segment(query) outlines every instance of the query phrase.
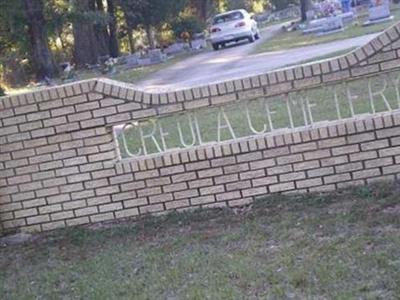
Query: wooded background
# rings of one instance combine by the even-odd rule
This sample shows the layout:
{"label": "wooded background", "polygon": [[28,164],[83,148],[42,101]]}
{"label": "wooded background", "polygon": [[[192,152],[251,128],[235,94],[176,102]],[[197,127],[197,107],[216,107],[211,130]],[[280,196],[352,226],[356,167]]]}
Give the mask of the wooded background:
{"label": "wooded background", "polygon": [[302,4],[305,8],[308,0],[170,0],[12,0],[0,0],[0,85],[16,86],[25,84],[31,81],[39,81],[45,78],[54,78],[59,75],[61,63],[67,62],[75,64],[79,68],[98,63],[98,58],[106,56],[117,57],[124,53],[134,52],[138,49],[161,47],[167,45],[181,36],[182,32],[186,31],[191,33],[200,32],[207,29],[207,22],[212,15],[218,12],[239,8],[245,8],[249,11],[258,13],[268,9],[282,9],[293,3]]}

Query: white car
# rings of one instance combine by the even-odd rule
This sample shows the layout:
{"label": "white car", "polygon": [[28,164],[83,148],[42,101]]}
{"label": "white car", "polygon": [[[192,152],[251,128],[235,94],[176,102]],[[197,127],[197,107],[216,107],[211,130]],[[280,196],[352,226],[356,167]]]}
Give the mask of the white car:
{"label": "white car", "polygon": [[251,43],[260,38],[260,33],[258,28],[257,23],[247,11],[243,9],[235,10],[220,14],[216,15],[213,19],[211,28],[210,29],[210,41],[212,45],[214,50],[218,50],[220,46],[224,47],[228,43],[232,42],[236,42],[247,39]]}

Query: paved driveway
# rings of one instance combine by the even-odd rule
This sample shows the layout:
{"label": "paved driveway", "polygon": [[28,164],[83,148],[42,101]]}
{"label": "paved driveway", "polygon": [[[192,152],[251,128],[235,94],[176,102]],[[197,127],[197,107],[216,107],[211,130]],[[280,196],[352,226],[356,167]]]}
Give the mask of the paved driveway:
{"label": "paved driveway", "polygon": [[281,25],[276,25],[270,27],[263,31],[261,41],[251,44],[247,44],[231,47],[218,51],[213,51],[207,52],[191,57],[172,66],[155,73],[135,84],[141,89],[151,92],[169,91],[173,90],[193,87],[202,85],[212,83],[265,73],[267,71],[282,67],[350,48],[363,45],[377,35],[375,34],[317,45],[286,50],[250,55],[259,42],[272,38],[271,37],[280,29]]}

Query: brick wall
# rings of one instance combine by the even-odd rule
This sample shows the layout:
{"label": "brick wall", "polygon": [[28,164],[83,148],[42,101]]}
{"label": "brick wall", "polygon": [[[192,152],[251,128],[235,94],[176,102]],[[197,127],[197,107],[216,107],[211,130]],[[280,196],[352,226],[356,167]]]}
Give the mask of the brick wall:
{"label": "brick wall", "polygon": [[0,99],[0,233],[21,230],[38,231],[136,216],[142,214],[205,207],[235,206],[249,203],[257,196],[280,192],[312,192],[332,190],[352,184],[362,184],[381,179],[394,180],[400,173],[400,114],[396,112],[350,120],[280,133],[261,135],[211,146],[205,146],[134,160],[118,160],[112,133],[112,126],[126,122],[204,107],[221,105],[266,96],[286,93],[296,90],[349,80],[400,68],[400,25],[396,25],[365,46],[347,55],[330,60],[276,71],[262,75],[177,92],[154,94],[144,93],[128,85],[103,79],[86,81]]}

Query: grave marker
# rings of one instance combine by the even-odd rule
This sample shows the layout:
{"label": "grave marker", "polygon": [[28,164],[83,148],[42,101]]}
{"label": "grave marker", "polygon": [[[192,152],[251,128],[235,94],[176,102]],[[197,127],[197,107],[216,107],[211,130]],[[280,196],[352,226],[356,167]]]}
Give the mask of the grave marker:
{"label": "grave marker", "polygon": [[373,25],[374,24],[389,21],[393,19],[393,16],[391,15],[390,8],[389,0],[371,0],[371,6],[369,9],[369,20],[364,23],[363,26]]}

